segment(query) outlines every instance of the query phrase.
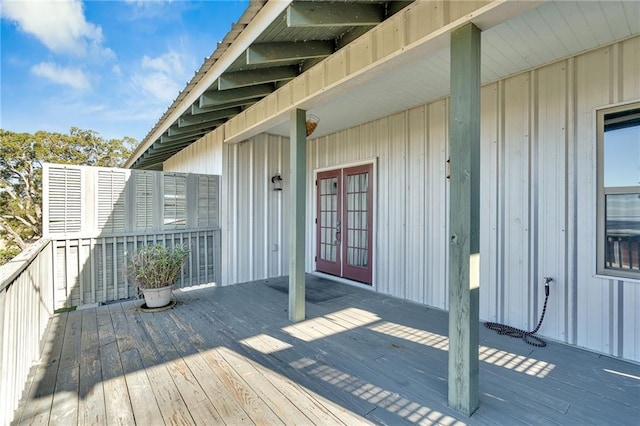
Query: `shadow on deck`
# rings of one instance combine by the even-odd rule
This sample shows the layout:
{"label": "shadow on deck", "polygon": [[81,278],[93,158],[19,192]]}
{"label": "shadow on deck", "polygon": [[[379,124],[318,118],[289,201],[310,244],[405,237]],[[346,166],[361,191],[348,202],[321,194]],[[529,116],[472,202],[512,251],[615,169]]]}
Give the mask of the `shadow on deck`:
{"label": "shadow on deck", "polygon": [[175,292],[177,306],[164,312],[141,313],[138,300],[56,315],[52,321],[44,356],[32,373],[32,380],[16,415],[16,423],[67,424],[348,424],[370,423],[383,424],[634,424],[640,412],[640,366],[553,342],[541,349],[480,328],[480,407],[469,419],[447,407],[447,313],[343,284],[307,276],[307,320],[294,325],[287,320],[287,277],[218,288],[201,288]]}

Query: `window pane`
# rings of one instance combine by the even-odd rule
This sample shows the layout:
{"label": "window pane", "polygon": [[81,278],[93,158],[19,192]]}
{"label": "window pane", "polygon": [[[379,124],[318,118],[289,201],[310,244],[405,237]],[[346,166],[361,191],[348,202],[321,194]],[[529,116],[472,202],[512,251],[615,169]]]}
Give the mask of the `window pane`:
{"label": "window pane", "polygon": [[619,187],[636,186],[640,184],[640,110],[633,110],[623,113],[609,114],[605,116],[604,141],[604,187]]}
{"label": "window pane", "polygon": [[606,209],[606,221],[605,230],[606,238],[605,257],[606,267],[611,268],[627,270],[640,270],[640,194],[610,194],[605,197]]}

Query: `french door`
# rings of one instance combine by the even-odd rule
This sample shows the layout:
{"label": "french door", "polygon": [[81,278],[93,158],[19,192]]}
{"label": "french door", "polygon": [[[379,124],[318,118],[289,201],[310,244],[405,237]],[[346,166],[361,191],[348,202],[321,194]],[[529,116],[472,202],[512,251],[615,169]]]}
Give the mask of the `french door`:
{"label": "french door", "polygon": [[372,284],[372,247],[373,199],[372,164],[320,172],[317,176],[317,206],[316,227],[317,231],[316,262],[316,270],[361,282],[368,284]]}

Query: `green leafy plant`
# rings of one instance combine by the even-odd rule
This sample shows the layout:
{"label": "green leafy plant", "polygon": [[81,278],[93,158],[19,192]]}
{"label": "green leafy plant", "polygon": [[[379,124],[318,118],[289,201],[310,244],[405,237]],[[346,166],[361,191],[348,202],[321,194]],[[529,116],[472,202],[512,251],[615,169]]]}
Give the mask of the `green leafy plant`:
{"label": "green leafy plant", "polygon": [[185,263],[189,254],[188,248],[184,245],[176,245],[172,247],[167,247],[161,244],[155,244],[138,248],[130,259],[128,270],[128,275],[137,285],[141,289],[150,289],[166,287],[174,284],[182,267]]}
{"label": "green leafy plant", "polygon": [[21,250],[19,248],[11,247],[12,248],[8,248],[0,249],[0,266],[3,265],[11,260],[20,253]]}

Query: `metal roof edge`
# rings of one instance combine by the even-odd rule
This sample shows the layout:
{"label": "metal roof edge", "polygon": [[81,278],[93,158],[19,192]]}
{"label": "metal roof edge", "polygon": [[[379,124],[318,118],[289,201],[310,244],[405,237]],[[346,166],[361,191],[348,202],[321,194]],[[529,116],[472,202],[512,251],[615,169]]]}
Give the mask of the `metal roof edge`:
{"label": "metal roof edge", "polygon": [[128,158],[124,166],[129,169],[136,161],[182,113],[185,105],[191,105],[235,59],[237,59],[264,29],[285,10],[292,0],[250,0],[250,4],[239,19],[218,45],[214,52],[207,58],[191,80],[179,94],[173,102]]}

